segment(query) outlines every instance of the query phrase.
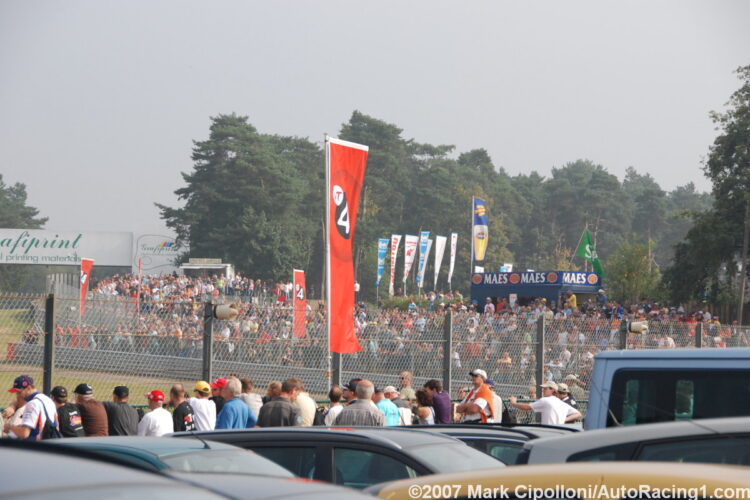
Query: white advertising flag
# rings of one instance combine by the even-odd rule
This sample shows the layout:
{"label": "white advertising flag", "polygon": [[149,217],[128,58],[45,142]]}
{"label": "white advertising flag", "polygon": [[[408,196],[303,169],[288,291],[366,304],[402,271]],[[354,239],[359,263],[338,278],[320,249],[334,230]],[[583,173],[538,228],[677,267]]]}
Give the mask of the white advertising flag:
{"label": "white advertising flag", "polygon": [[415,260],[416,252],[419,240],[419,237],[415,235],[405,235],[405,256],[404,271],[403,282],[406,283],[409,274]]}
{"label": "white advertising flag", "polygon": [[447,281],[450,285],[452,276],[454,269],[457,247],[457,240],[458,236],[457,233],[451,233],[451,239],[449,271]]}
{"label": "white advertising flag", "polygon": [[447,237],[443,236],[436,236],[436,248],[435,259],[434,270],[435,268],[434,277],[434,283],[433,287],[436,291],[437,285],[438,277],[447,241]]}

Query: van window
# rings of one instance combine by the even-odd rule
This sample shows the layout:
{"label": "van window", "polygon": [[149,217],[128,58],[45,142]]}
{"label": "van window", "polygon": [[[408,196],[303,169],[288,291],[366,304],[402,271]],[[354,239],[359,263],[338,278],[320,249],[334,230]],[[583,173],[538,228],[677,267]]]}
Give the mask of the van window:
{"label": "van window", "polygon": [[616,372],[613,378],[612,391],[610,396],[607,426],[631,425],[664,421],[750,415],[750,371],[732,370],[643,370],[623,369]]}

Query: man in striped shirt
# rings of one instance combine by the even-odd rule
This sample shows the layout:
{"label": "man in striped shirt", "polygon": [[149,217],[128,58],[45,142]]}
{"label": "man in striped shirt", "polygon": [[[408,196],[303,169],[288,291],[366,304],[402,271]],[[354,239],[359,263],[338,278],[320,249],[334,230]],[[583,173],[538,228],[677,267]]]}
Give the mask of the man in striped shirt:
{"label": "man in striped shirt", "polygon": [[372,382],[368,380],[360,380],[356,387],[356,393],[357,399],[343,409],[333,423],[337,426],[385,426],[385,416],[372,401],[372,397],[374,392],[374,386]]}

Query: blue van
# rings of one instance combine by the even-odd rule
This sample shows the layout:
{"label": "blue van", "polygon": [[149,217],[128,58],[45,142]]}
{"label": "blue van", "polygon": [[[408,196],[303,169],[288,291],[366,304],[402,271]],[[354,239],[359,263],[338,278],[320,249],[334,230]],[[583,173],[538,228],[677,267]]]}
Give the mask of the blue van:
{"label": "blue van", "polygon": [[707,348],[703,349],[673,349],[606,351],[596,356],[583,429],[594,429],[656,422],[736,416],[750,416],[750,348]]}

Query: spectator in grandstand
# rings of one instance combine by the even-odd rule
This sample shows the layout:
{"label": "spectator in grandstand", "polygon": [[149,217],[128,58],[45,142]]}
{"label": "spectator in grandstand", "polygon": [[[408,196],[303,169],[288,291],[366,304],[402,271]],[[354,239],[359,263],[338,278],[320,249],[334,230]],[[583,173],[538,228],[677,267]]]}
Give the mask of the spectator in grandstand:
{"label": "spectator in grandstand", "polygon": [[239,379],[242,385],[242,393],[240,397],[250,408],[253,413],[257,418],[259,411],[263,404],[263,401],[261,396],[253,391],[254,386],[253,382],[248,378],[244,377]]}
{"label": "spectator in grandstand", "polygon": [[221,390],[221,394],[225,400],[222,411],[217,415],[216,429],[232,429],[251,428],[256,425],[256,418],[248,406],[239,397],[242,393],[242,388],[240,380],[235,377],[230,377],[224,386]]}
{"label": "spectator in grandstand", "polygon": [[116,436],[137,435],[138,423],[141,417],[136,409],[129,404],[129,388],[126,386],[117,386],[113,388],[112,402],[103,402],[108,418],[108,428],[110,436]]}
{"label": "spectator in grandstand", "polygon": [[50,393],[51,398],[57,408],[57,414],[59,423],[60,431],[63,437],[85,437],[85,432],[83,428],[82,421],[78,408],[75,404],[68,402],[68,393],[66,388],[62,386],[55,386]]}
{"label": "spectator in grandstand", "polygon": [[163,392],[159,390],[153,390],[146,394],[150,410],[138,424],[138,436],[160,436],[174,432],[173,420],[171,414],[162,406],[165,400],[165,396]]}
{"label": "spectator in grandstand", "polygon": [[324,417],[324,422],[326,426],[332,425],[338,415],[343,409],[343,405],[341,404],[342,394],[342,389],[337,385],[333,385],[329,391],[328,396],[330,403],[329,407]]}
{"label": "spectator in grandstand", "polygon": [[107,436],[109,433],[109,428],[107,412],[103,404],[94,398],[92,386],[86,383],[82,383],[75,387],[74,393],[76,394],[76,401],[81,417],[86,436]]}
{"label": "spectator in grandstand", "polygon": [[269,399],[261,408],[258,418],[257,425],[260,427],[271,427],[294,426],[300,425],[301,421],[297,407],[293,404],[301,390],[301,381],[295,378],[291,378],[284,381],[281,386],[280,394]]}
{"label": "spectator in grandstand", "polygon": [[208,398],[211,391],[210,383],[204,381],[197,381],[194,387],[194,392],[195,396],[189,399],[190,406],[193,408],[196,430],[214,430],[216,423],[216,404]]}

